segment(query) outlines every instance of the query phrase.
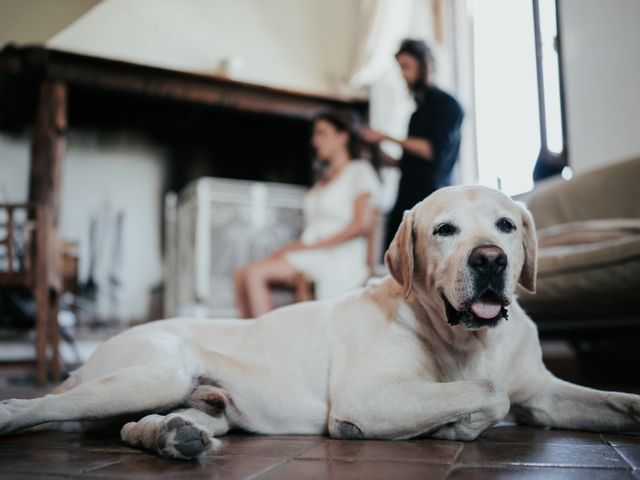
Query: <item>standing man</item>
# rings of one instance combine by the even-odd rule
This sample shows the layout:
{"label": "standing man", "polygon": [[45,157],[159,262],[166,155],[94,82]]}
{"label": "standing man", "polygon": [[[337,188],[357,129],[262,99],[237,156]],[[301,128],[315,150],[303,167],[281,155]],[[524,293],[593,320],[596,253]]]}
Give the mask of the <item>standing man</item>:
{"label": "standing man", "polygon": [[386,229],[385,250],[391,242],[402,220],[403,213],[437,189],[451,184],[451,174],[459,152],[461,134],[460,129],[464,113],[458,101],[451,95],[429,84],[429,65],[432,57],[430,50],[423,41],[407,39],[403,41],[395,57],[402,74],[416,102],[417,107],[410,119],[407,138],[403,140],[391,137],[367,127],[363,128],[362,137],[366,141],[375,145],[386,139],[402,145],[403,154],[399,162],[401,173],[396,202],[389,216]]}

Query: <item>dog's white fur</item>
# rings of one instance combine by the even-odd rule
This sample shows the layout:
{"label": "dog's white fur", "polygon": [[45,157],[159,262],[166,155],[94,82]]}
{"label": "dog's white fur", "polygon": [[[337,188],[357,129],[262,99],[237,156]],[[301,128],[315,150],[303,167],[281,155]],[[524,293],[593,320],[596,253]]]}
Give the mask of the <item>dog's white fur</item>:
{"label": "dog's white fur", "polygon": [[[553,377],[543,365],[536,327],[513,298],[517,283],[534,290],[536,244],[533,222],[526,209],[499,192],[482,187],[453,187],[436,192],[408,212],[385,258],[392,275],[336,300],[298,304],[276,310],[255,320],[202,320],[183,318],[152,322],[129,330],[108,340],[54,393],[34,400],[10,400],[0,403],[0,434],[50,422],[103,419],[141,412],[150,414],[123,427],[121,436],[127,444],[148,448],[170,458],[192,458],[215,446],[217,437],[236,427],[263,434],[328,434],[338,438],[402,439],[427,434],[437,438],[471,440],[511,412],[524,423],[554,427],[593,430],[640,430],[640,396],[602,392],[573,385]],[[444,299],[460,310],[474,293],[468,258],[474,248],[488,245],[499,248],[507,257],[505,284],[508,318],[492,329],[447,324]],[[456,225],[456,234],[440,236],[433,232],[442,222]],[[513,232],[502,232],[495,223],[505,216],[517,227]],[[158,414],[181,405],[190,406],[163,416]]]}

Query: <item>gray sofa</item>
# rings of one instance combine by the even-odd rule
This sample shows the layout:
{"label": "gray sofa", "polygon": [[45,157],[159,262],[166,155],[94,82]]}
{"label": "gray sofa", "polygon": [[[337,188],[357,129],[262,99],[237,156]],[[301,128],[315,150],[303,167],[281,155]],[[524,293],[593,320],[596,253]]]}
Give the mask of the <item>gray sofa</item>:
{"label": "gray sofa", "polygon": [[640,158],[635,158],[581,174],[568,181],[558,179],[537,188],[526,202],[535,219],[539,240],[539,253],[537,293],[532,295],[522,291],[519,295],[521,303],[538,325],[541,336],[554,336],[574,338],[597,337],[606,333],[626,333],[631,330],[640,332],[640,204]]}

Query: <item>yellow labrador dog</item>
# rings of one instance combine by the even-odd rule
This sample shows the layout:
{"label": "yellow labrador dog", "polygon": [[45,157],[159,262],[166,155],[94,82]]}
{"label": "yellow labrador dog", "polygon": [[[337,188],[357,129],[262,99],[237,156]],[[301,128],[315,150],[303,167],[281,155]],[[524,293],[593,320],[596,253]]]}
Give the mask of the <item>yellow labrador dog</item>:
{"label": "yellow labrador dog", "polygon": [[10,400],[0,403],[0,432],[7,433],[50,422],[103,419],[138,413],[138,421],[125,424],[120,432],[124,442],[172,458],[195,458],[220,443],[215,439],[233,427],[264,434],[323,434],[338,438],[405,439],[421,435],[447,439],[472,440],[511,412],[522,422],[535,425],[598,431],[640,430],[640,396],[596,391],[567,383],[552,376],[543,365],[536,327],[513,298],[517,282],[530,291],[535,289],[536,241],[532,219],[526,209],[495,190],[476,186],[441,189],[407,212],[384,261],[391,275],[337,300],[305,303],[279,309],[255,320],[197,320],[184,318],[160,321],[138,326],[108,340],[52,394],[34,400]]}

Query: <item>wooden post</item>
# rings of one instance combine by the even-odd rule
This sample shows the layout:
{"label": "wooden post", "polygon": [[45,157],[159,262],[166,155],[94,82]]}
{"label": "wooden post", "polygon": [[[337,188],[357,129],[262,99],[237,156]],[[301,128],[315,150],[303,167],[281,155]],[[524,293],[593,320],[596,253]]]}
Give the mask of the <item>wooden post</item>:
{"label": "wooden post", "polygon": [[35,233],[36,237],[35,246],[35,254],[33,284],[33,289],[36,302],[36,383],[40,386],[44,386],[46,382],[47,368],[47,353],[49,313],[49,297],[48,270],[50,263],[47,258],[48,230],[46,227],[49,223],[47,212],[47,207],[44,205],[37,205],[35,216],[36,224]]}
{"label": "wooden post", "polygon": [[60,342],[60,332],[58,320],[59,300],[60,294],[56,291],[52,291],[49,298],[49,306],[48,310],[49,314],[48,321],[48,328],[49,342],[51,349],[50,371],[51,379],[55,382],[59,382],[61,375],[61,363],[59,346]]}
{"label": "wooden post", "polygon": [[13,265],[14,247],[13,243],[14,239],[14,210],[13,206],[8,206],[6,210],[7,210],[8,219],[7,232],[7,239],[6,237],[7,244],[8,266],[8,273],[14,273]]}
{"label": "wooden post", "polygon": [[36,380],[39,385],[44,385],[46,381],[47,361],[47,345],[48,341],[47,326],[58,314],[51,309],[57,308],[57,302],[50,302],[50,288],[60,288],[60,280],[59,262],[55,257],[60,255],[57,236],[57,227],[58,223],[62,164],[66,141],[65,136],[67,125],[67,89],[64,83],[58,81],[44,80],[40,87],[39,98],[33,134],[29,196],[30,203],[35,204],[36,216],[36,252],[34,278],[34,291],[37,305],[36,322]]}
{"label": "wooden post", "polygon": [[65,83],[54,81],[45,81],[41,84],[32,145],[29,200],[37,205],[46,205],[52,218],[53,225],[57,226],[58,220],[62,163],[66,144],[65,135],[67,128],[67,89]]}

